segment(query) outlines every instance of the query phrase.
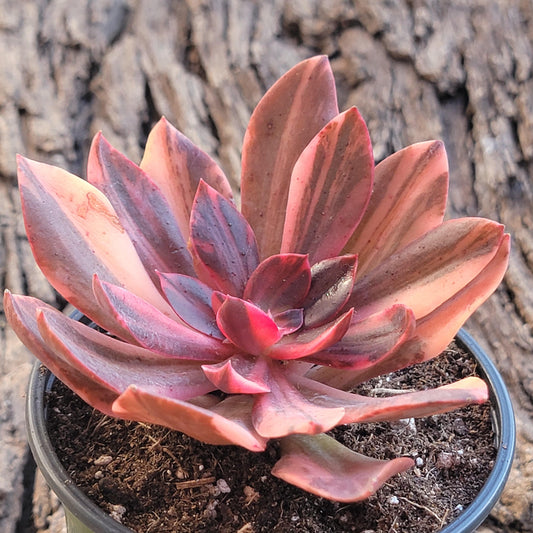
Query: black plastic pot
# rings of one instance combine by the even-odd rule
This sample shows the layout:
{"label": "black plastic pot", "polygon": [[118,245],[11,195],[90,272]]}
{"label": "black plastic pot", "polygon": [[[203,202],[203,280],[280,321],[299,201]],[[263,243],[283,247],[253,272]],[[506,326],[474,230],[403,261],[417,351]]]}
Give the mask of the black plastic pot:
{"label": "black plastic pot", "polygon": [[[26,420],[29,444],[36,462],[49,485],[64,505],[69,533],[131,533],[130,529],[118,523],[90,500],[80,489],[75,486],[61,464],[47,433],[46,422],[47,413],[46,392],[50,390],[55,377],[37,361],[30,378],[26,407]],[[488,515],[499,498],[507,480],[511,468],[515,445],[515,423],[513,409],[507,389],[498,371],[492,362],[470,335],[461,329],[457,337],[458,343],[478,360],[480,373],[489,385],[492,404],[493,423],[497,441],[496,444],[498,451],[493,470],[477,497],[454,522],[442,529],[440,533],[466,533],[475,531]]]}

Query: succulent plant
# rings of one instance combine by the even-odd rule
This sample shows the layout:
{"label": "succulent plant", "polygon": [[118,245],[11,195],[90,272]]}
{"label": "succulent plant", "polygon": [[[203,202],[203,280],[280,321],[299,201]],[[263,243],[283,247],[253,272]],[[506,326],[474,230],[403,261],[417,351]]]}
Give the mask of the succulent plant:
{"label": "succulent plant", "polygon": [[213,445],[239,445],[252,451],[263,451],[270,439],[279,439],[281,452],[272,474],[313,493],[339,502],[365,499],[391,476],[412,466],[409,456],[383,461],[363,456],[343,446],[326,432],[342,424],[393,420],[435,414],[487,399],[487,387],[480,378],[470,377],[439,388],[377,398],[349,392],[365,380],[438,356],[468,317],[498,287],[507,266],[510,242],[501,225],[479,217],[443,221],[448,188],[448,167],[443,143],[434,140],[409,146],[375,165],[368,130],[356,107],[339,114],[332,71],[326,56],[302,61],[277,81],[258,104],[247,128],[242,152],[241,211],[234,205],[230,184],[217,164],[163,118],[152,129],[139,167],[113,148],[99,132],[90,149],[86,181],[58,168],[19,157],[18,174],[26,232],[38,265],[56,290],[100,327],[98,331],[68,317],[36,298],[5,292],[4,304],[9,322],[22,341],[53,373],[93,407],[115,417],[164,425]]}

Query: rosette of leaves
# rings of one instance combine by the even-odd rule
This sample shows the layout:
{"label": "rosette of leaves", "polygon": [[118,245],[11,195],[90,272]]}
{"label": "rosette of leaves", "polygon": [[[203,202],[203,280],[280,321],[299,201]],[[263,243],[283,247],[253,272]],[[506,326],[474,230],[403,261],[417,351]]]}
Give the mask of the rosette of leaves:
{"label": "rosette of leaves", "polygon": [[268,91],[252,114],[242,148],[241,211],[235,206],[228,180],[217,164],[163,118],[150,132],[141,164],[135,165],[97,133],[90,150],[86,181],[56,167],[19,157],[18,174],[26,232],[38,266],[59,293],[106,332],[102,333],[73,320],[38,299],[6,292],[4,302],[9,323],[26,346],[61,380],[92,406],[111,416],[163,425],[210,444],[238,445],[253,451],[263,451],[270,439],[280,439],[282,452],[273,474],[308,491],[339,502],[365,499],[391,476],[413,465],[408,456],[382,462],[349,450],[326,433],[341,424],[394,420],[435,414],[488,399],[485,382],[473,376],[439,388],[384,397],[367,397],[349,391],[365,380],[435,357],[447,346],[466,319],[498,287],[507,266],[510,242],[501,225],[479,217],[443,221],[448,187],[447,159],[442,142],[430,141],[408,146],[375,166],[367,128],[356,107],[339,113],[332,70],[326,57],[314,57],[295,66]]}

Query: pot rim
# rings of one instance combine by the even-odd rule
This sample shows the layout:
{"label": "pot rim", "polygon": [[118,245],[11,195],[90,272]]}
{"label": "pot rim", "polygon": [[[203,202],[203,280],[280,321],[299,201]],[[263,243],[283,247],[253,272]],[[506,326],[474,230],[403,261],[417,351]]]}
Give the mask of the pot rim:
{"label": "pot rim", "polygon": [[[34,458],[46,481],[64,505],[66,512],[70,512],[78,519],[96,532],[100,531],[108,533],[131,533],[130,529],[115,520],[98,506],[75,485],[59,460],[46,429],[46,414],[45,393],[50,391],[55,376],[37,360],[30,375],[26,404],[26,425],[29,444]],[[462,533],[475,530],[484,521],[499,498],[510,473],[515,449],[516,428],[513,408],[508,390],[497,368],[480,346],[465,330],[461,329],[456,336],[457,343],[472,354],[478,362],[480,374],[488,382],[492,407],[494,429],[498,451],[493,469],[479,493],[469,506],[451,523],[441,529],[439,533]]]}
{"label": "pot rim", "polygon": [[461,533],[476,530],[489,514],[501,495],[510,473],[515,452],[516,438],[516,425],[514,412],[509,392],[501,375],[493,362],[473,337],[462,328],[456,336],[458,345],[472,353],[478,362],[480,375],[488,382],[492,411],[493,426],[496,439],[497,455],[495,459],[493,469],[477,496],[467,508],[452,522],[443,528],[440,533]]}

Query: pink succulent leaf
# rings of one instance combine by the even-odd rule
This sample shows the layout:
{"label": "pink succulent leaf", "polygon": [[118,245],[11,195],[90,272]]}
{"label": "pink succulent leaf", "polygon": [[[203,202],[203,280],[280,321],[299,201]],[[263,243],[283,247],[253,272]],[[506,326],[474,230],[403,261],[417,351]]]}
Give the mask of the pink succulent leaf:
{"label": "pink succulent leaf", "polygon": [[478,377],[468,377],[451,384],[445,385],[432,389],[410,392],[383,397],[364,396],[343,391],[304,377],[297,381],[300,393],[313,403],[327,408],[342,407],[345,413],[339,424],[380,422],[397,420],[414,417],[418,418],[443,413],[472,404],[484,403],[488,398],[488,389],[486,383]]}
{"label": "pink succulent leaf", "polygon": [[292,334],[284,336],[268,350],[268,356],[274,359],[285,360],[291,360],[305,357],[328,348],[341,340],[348,330],[353,313],[353,310],[349,310],[334,321],[325,325],[309,329],[302,329]]}
{"label": "pink succulent leaf", "polygon": [[18,176],[26,231],[35,259],[44,274],[57,291],[84,314],[106,329],[109,325],[93,294],[92,279],[94,272],[102,279],[125,287],[149,302],[165,313],[172,314],[171,309],[153,284],[134,247],[107,198],[95,187],[83,180],[59,168],[18,157]]}
{"label": "pink succulent leaf", "polygon": [[510,249],[510,237],[506,234],[503,238],[500,246],[496,254],[488,265],[469,283],[428,315],[416,321],[416,329],[413,336],[371,367],[354,371],[339,371],[335,369],[323,368],[311,371],[313,378],[338,388],[347,390],[373,377],[398,370],[419,362],[426,361],[440,354],[454,338],[457,332],[471,315],[494,291],[501,282],[507,267]]}
{"label": "pink succulent leaf", "polygon": [[372,190],[374,162],[370,139],[366,124],[355,107],[335,117],[317,134],[300,155],[294,166],[291,178],[281,249],[281,253],[294,252],[300,253],[309,252],[311,264],[340,254],[365,212]]}
{"label": "pink succulent leaf", "polygon": [[46,344],[58,352],[65,361],[85,375],[87,380],[107,387],[119,394],[125,391],[129,385],[136,384],[155,394],[180,399],[187,399],[211,392],[215,388],[205,376],[198,364],[185,363],[118,340],[64,316],[60,313],[42,309],[36,317],[40,333]]}
{"label": "pink succulent leaf", "polygon": [[510,252],[510,235],[504,234],[499,249],[490,262],[474,279],[459,291],[429,314],[417,321],[415,337],[422,345],[423,360],[431,359],[443,351],[453,339],[456,333],[477,308],[493,293],[500,284],[507,269]]}
{"label": "pink succulent leaf", "polygon": [[350,296],[353,288],[357,266],[357,255],[347,255],[323,260],[313,265],[311,269],[312,278],[310,290],[304,303],[305,313],[305,327],[314,327],[322,325],[334,319],[339,313]]}
{"label": "pink succulent leaf", "polygon": [[277,361],[271,361],[268,384],[270,392],[256,395],[252,412],[252,424],[259,434],[266,438],[278,438],[294,433],[316,434],[330,430],[337,425],[344,415],[344,409],[338,406],[326,407],[312,402],[300,392],[299,387],[288,378],[288,373]]}
{"label": "pink succulent leaf", "polygon": [[248,279],[259,264],[259,258],[255,237],[251,228],[232,203],[201,180],[193,205],[190,223],[190,246],[195,262],[196,271],[200,279],[213,288],[234,296],[241,297]]}
{"label": "pink succulent leaf", "polygon": [[229,359],[220,363],[208,365],[202,365],[202,369],[209,380],[220,390],[228,394],[253,394],[269,392],[270,390],[266,378],[268,370],[267,362],[264,358],[251,356],[243,354],[236,354]]}
{"label": "pink succulent leaf", "polygon": [[211,305],[213,290],[209,287],[195,278],[179,274],[171,273],[158,273],[159,275],[161,288],[167,300],[179,317],[190,326],[200,332],[218,339],[224,339],[223,335],[220,331],[216,323],[216,316]]}
{"label": "pink succulent leaf", "polygon": [[273,320],[274,320],[282,335],[288,335],[295,332],[301,328],[303,324],[304,320],[304,313],[303,309],[289,309],[273,316]]}
{"label": "pink succulent leaf", "polygon": [[414,466],[414,461],[407,457],[401,457],[390,460],[379,460],[367,457],[352,451],[328,435],[291,435],[281,440],[282,457],[271,470],[273,475],[306,491],[327,499],[342,502],[352,502],[364,500],[373,494],[391,477]]}
{"label": "pink succulent leaf", "polygon": [[37,299],[27,296],[13,295],[6,290],[4,296],[4,309],[6,317],[14,331],[28,349],[60,380],[79,395],[82,399],[103,413],[112,416],[112,404],[118,395],[114,386],[95,380],[88,379],[87,375],[65,360],[62,355],[47,344],[42,337],[37,322],[37,315],[43,310],[48,310],[52,313],[59,311]]}
{"label": "pink succulent leaf", "polygon": [[358,268],[360,277],[365,274],[385,259],[408,244],[442,223],[446,205],[448,184],[448,165],[444,144],[439,141],[429,141],[412,145],[390,156],[376,166],[374,176],[374,185],[371,199],[363,217],[345,248],[345,252],[359,253],[360,262]]}
{"label": "pink succulent leaf", "polygon": [[253,228],[258,240],[262,258],[279,253],[291,173],[297,158],[311,140],[338,112],[335,84],[329,61],[325,55],[302,61],[279,79],[262,98],[252,115],[245,135],[242,152],[242,212]]}
{"label": "pink succulent leaf", "polygon": [[103,309],[140,345],[157,353],[178,359],[205,362],[218,362],[230,356],[234,353],[233,347],[215,338],[208,336],[164,315],[151,305],[126,290],[108,283],[100,281],[95,275],[94,291],[98,301]]}
{"label": "pink succulent leaf", "polygon": [[219,291],[214,291],[212,292],[211,301],[211,305],[214,312],[216,316],[216,314],[220,308],[221,305],[226,301],[227,295]]}
{"label": "pink succulent leaf", "polygon": [[400,305],[397,305],[359,321],[354,317],[345,335],[337,343],[322,351],[310,355],[304,360],[318,365],[322,365],[327,368],[315,368],[313,372],[326,372],[330,368],[340,369],[361,370],[373,366],[394,351],[413,335],[416,327],[416,323],[411,310]]}
{"label": "pink succulent leaf", "polygon": [[161,118],[151,131],[148,137],[143,158],[140,166],[158,186],[169,203],[179,226],[181,234],[187,239],[189,234],[189,221],[193,202],[199,182],[202,179],[226,198],[231,199],[232,193],[231,188],[223,172],[209,156],[193,144],[190,140],[171,125],[165,118]]}
{"label": "pink succulent leaf", "polygon": [[355,307],[360,316],[371,314],[382,308],[399,303],[411,308],[418,319],[428,314],[458,292],[478,275],[492,259],[500,248],[503,236],[503,226],[489,220],[474,217],[450,220],[435,228],[390,257],[356,283],[346,307]]}
{"label": "pink succulent leaf", "polygon": [[127,419],[162,425],[184,433],[207,444],[222,445],[232,444],[239,445],[252,451],[261,451],[265,449],[267,440],[259,435],[251,425],[250,416],[252,397],[247,395],[237,395],[231,396],[210,408],[206,408],[194,403],[166,397],[146,391],[139,387],[131,386],[113,404],[114,415]]}
{"label": "pink succulent leaf", "polygon": [[113,206],[121,223],[130,237],[147,271],[157,286],[158,280],[156,271],[171,271],[190,275],[194,274],[192,259],[181,231],[167,201],[159,188],[144,171],[112,147],[99,132],[94,138],[89,154],[87,176],[89,182],[105,194]]}
{"label": "pink succulent leaf", "polygon": [[226,337],[226,338],[243,351],[253,355],[262,355],[275,343],[281,338],[282,334],[271,315],[263,311],[258,307],[249,302],[228,295],[225,300],[218,310],[217,315],[217,323],[219,328]]}
{"label": "pink succulent leaf", "polygon": [[310,287],[311,279],[311,270],[307,255],[295,254],[273,255],[260,263],[249,279],[245,289],[243,298],[252,301],[263,310],[277,313],[290,309],[301,307]]}

